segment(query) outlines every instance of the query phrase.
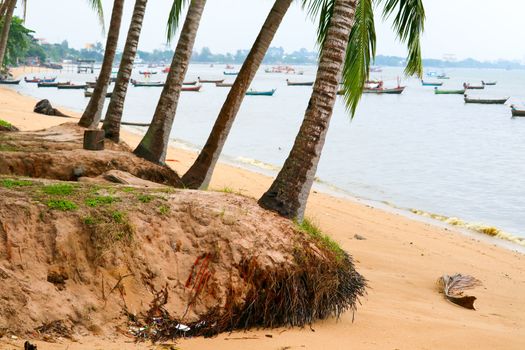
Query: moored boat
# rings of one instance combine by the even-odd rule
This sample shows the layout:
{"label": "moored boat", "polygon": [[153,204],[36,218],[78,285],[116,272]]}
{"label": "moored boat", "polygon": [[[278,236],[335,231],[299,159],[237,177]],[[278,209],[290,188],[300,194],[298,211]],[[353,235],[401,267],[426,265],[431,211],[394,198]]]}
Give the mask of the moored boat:
{"label": "moored boat", "polygon": [[162,73],[169,73],[170,71],[170,67],[165,67],[162,71]]}
{"label": "moored boat", "polygon": [[482,79],[482,85],[489,86],[493,86],[497,84],[497,82],[495,81],[483,81]]}
{"label": "moored boat", "polygon": [[435,77],[438,79],[444,80],[445,79],[449,79],[451,78],[444,73],[440,74]]}
{"label": "moored boat", "polygon": [[201,83],[220,83],[224,82],[224,79],[202,79],[199,77],[198,76],[198,81]]}
{"label": "moored boat", "polygon": [[235,71],[230,72],[226,71],[223,71],[223,74],[229,76],[234,76],[238,75],[239,72],[233,72]]}
{"label": "moored boat", "polygon": [[202,86],[203,85],[195,85],[197,86],[185,87],[183,86],[181,89],[181,91],[198,92],[199,92]]}
{"label": "moored boat", "polygon": [[[84,95],[86,97],[91,97],[93,95],[93,91],[89,90],[85,90]],[[105,97],[108,98],[112,97],[112,92],[107,92]]]}
{"label": "moored boat", "polygon": [[40,78],[34,77],[31,79],[26,78],[28,77],[24,77],[24,81],[27,83],[38,83],[40,82]]}
{"label": "moored boat", "polygon": [[132,79],[131,82],[134,87],[162,87],[164,86],[164,82],[156,81],[158,82],[151,82],[137,81]]}
{"label": "moored boat", "polygon": [[4,79],[6,80],[0,80],[0,84],[9,85],[17,85],[19,84],[21,80],[20,79],[18,80]]}
{"label": "moored boat", "polygon": [[70,84],[72,83],[65,84],[59,83],[58,85],[57,83],[57,88],[60,89],[86,89],[87,87],[87,85],[85,84]]}
{"label": "moored boat", "polygon": [[271,96],[275,93],[276,89],[274,89],[266,91],[262,91],[252,90],[251,89],[246,92],[247,97],[248,96]]}
{"label": "moored boat", "polygon": [[525,106],[523,109],[519,109],[514,105],[509,106],[511,107],[512,116],[515,117],[525,117]]}
{"label": "moored boat", "polygon": [[290,86],[311,86],[315,83],[313,81],[309,82],[293,82],[287,79],[286,78],[287,85]]}
{"label": "moored boat", "polygon": [[53,87],[57,87],[60,85],[70,85],[70,82],[40,82],[36,85],[40,88]]}
{"label": "moored boat", "polygon": [[442,86],[443,84],[443,82],[433,82],[421,80],[422,86]]}
{"label": "moored boat", "polygon": [[139,74],[144,75],[153,75],[158,73],[155,71],[139,71]]}
{"label": "moored boat", "polygon": [[197,83],[197,81],[190,81],[186,82],[183,82],[183,85],[196,85]]}
{"label": "moored boat", "polygon": [[465,93],[465,89],[451,90],[444,90],[440,89],[437,87],[434,88],[434,93],[437,94],[459,94],[463,95]]}
{"label": "moored boat", "polygon": [[[400,94],[404,91],[405,87],[406,86],[400,86],[393,88],[385,88],[381,86],[377,87],[366,87],[363,89],[363,93],[382,94]],[[346,91],[342,90],[340,90],[336,93],[339,95],[344,95]]]}
{"label": "moored boat", "polygon": [[485,98],[471,98],[466,94],[465,93],[464,98],[465,103],[487,104],[504,104],[508,99],[508,97],[495,99]]}
{"label": "moored boat", "polygon": [[468,83],[465,82],[463,85],[465,89],[471,89],[469,90],[476,89],[483,89],[486,87],[483,85],[472,85]]}
{"label": "moored boat", "polygon": [[215,83],[216,87],[232,87],[233,85],[233,83]]}

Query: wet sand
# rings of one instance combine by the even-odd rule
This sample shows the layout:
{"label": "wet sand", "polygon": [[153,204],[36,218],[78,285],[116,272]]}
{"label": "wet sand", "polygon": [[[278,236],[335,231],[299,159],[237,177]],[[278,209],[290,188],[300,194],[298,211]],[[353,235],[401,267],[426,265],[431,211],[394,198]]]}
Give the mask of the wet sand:
{"label": "wet sand", "polygon": [[[357,202],[314,191],[308,202],[307,215],[354,257],[359,272],[367,278],[369,285],[368,294],[356,314],[346,313],[338,320],[330,319],[314,323],[311,328],[284,328],[222,334],[211,339],[197,338],[179,341],[177,346],[183,349],[346,349],[350,348],[363,349],[525,349],[525,255],[495,245],[492,241],[476,235],[466,236],[452,228],[440,227]],[[41,129],[73,120],[39,115],[31,112],[37,100],[0,87],[0,119],[8,121],[23,130]],[[272,178],[220,162],[217,167],[210,188],[219,189],[227,187],[257,199],[270,185]],[[435,282],[440,275],[458,273],[475,275],[484,284],[468,293],[477,297],[476,311],[466,310],[448,302],[437,291]],[[52,344],[37,342],[40,349],[122,349],[151,348],[149,343],[136,345],[132,339],[123,338],[107,339],[80,336],[75,342],[68,341]],[[182,175],[192,163],[197,154],[180,149],[170,148],[167,158],[171,166]],[[0,342],[0,349],[13,349],[22,345],[23,341],[3,338]],[[122,139],[132,147],[138,143],[140,136],[124,131]],[[366,239],[360,241],[353,236],[357,234]],[[77,117],[76,113],[54,106]]]}

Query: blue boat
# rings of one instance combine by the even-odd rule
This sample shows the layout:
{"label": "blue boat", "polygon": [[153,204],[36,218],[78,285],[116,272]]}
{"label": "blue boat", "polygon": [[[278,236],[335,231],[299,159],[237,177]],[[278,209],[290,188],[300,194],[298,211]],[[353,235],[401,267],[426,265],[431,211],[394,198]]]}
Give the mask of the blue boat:
{"label": "blue boat", "polygon": [[226,75],[233,76],[238,75],[239,72],[231,72],[223,71],[223,74]]}
{"label": "blue boat", "polygon": [[57,77],[52,77],[54,78],[49,78],[45,79],[47,78],[40,79],[40,83],[51,83],[55,82],[56,78]]}
{"label": "blue boat", "polygon": [[266,91],[262,91],[250,90],[246,92],[246,95],[257,96],[271,96],[275,93],[276,89],[271,89],[273,90]]}
{"label": "blue boat", "polygon": [[421,80],[422,86],[442,86],[443,84],[443,82],[426,82],[423,80]]}

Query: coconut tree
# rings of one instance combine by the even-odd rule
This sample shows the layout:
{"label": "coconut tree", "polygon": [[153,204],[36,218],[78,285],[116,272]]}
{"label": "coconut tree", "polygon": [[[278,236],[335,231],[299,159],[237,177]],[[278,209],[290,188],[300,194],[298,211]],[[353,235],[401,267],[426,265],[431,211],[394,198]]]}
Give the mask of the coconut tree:
{"label": "coconut tree", "polygon": [[[0,16],[3,17],[3,23],[2,32],[0,38],[0,65],[3,64],[9,32],[13,15],[13,13],[17,3],[17,0],[5,0],[0,6]],[[97,13],[102,24],[103,24],[103,9],[102,5],[101,0],[88,0],[89,3]],[[23,13],[23,17],[25,21],[27,6],[27,0],[20,0],[24,8]]]}
{"label": "coconut tree", "polygon": [[[321,56],[314,86],[304,119],[292,149],[281,170],[270,187],[259,200],[259,204],[265,208],[276,212],[283,216],[301,221],[303,219],[307,199],[312,185],[327,133],[340,80],[342,75],[345,102],[353,115],[361,94],[364,82],[368,75],[370,61],[375,53],[375,41],[372,0],[336,0],[325,2],[321,7],[321,13],[328,15],[321,18],[319,29],[319,40],[321,44]],[[397,10],[393,26],[400,39],[408,43],[408,64],[405,70],[407,74],[422,74],[420,39],[424,24],[424,9],[421,0],[378,0],[384,5],[383,16],[388,16]]]}
{"label": "coconut tree", "polygon": [[[186,17],[165,84],[157,105],[151,124],[142,140],[134,151],[134,153],[141,157],[156,163],[164,164],[169,138],[177,107],[183,81],[187,71],[200,21],[207,0],[192,0]],[[172,13],[178,9],[179,13],[184,1],[180,0],[178,4],[174,4],[177,8],[172,7]],[[169,36],[173,34],[176,23],[173,23],[168,29]],[[169,16],[172,18],[179,16]]]}
{"label": "coconut tree", "polygon": [[123,9],[125,0],[114,0],[111,19],[107,39],[102,66],[91,98],[78,124],[81,126],[86,127],[96,128],[100,121],[104,104],[105,98],[110,81],[113,63],[115,57],[119,36],[122,19]]}
{"label": "coconut tree", "polygon": [[278,28],[293,0],[276,0],[265,21],[254,43],[235,80],[221,109],[211,132],[205,145],[193,165],[185,174],[182,179],[185,186],[189,188],[206,188],[208,185],[215,166],[245,95],[256,73],[260,66]]}
{"label": "coconut tree", "polygon": [[17,0],[6,0],[5,7],[5,14],[3,18],[3,23],[1,35],[0,40],[0,65],[3,65],[5,53],[6,51],[8,38],[12,19]]}
{"label": "coconut tree", "polygon": [[[134,64],[144,16],[147,4],[147,0],[136,0],[135,3],[131,21],[128,32],[126,42],[122,56],[117,77],[112,95],[105,118],[103,126],[107,137],[118,142],[119,140],[120,123],[122,118],[123,109],[128,87]],[[91,125],[95,125],[95,119]]]}

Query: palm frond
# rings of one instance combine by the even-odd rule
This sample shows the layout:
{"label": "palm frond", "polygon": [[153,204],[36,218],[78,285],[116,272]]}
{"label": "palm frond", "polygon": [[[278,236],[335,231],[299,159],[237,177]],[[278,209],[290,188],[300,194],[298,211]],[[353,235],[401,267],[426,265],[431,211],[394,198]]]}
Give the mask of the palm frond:
{"label": "palm frond", "polygon": [[101,0],[88,0],[89,3],[92,8],[96,13],[99,19],[102,29],[103,32],[105,32],[105,28],[104,17],[102,2]]}
{"label": "palm frond", "polygon": [[359,0],[356,7],[355,17],[355,21],[351,31],[347,48],[342,77],[345,106],[351,111],[351,117],[353,117],[362,94],[365,83],[369,76],[370,63],[374,59],[376,51],[376,41],[374,17],[372,0]]}
{"label": "palm frond", "polygon": [[167,25],[167,40],[169,44],[174,38],[179,25],[180,21],[182,10],[186,4],[190,0],[174,0],[170,11],[168,20]]}
{"label": "palm frond", "polygon": [[420,36],[424,30],[425,12],[422,0],[378,0],[378,3],[384,3],[383,17],[387,18],[396,13],[393,24],[393,27],[399,39],[407,44],[408,52],[407,63],[405,69],[405,74],[410,75],[416,75],[421,78],[423,71]]}

